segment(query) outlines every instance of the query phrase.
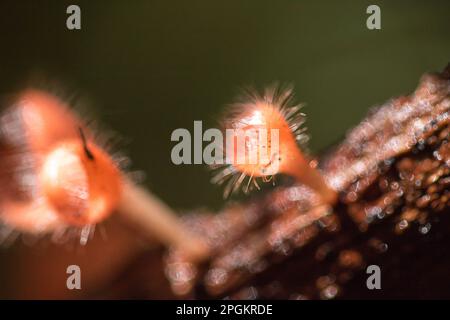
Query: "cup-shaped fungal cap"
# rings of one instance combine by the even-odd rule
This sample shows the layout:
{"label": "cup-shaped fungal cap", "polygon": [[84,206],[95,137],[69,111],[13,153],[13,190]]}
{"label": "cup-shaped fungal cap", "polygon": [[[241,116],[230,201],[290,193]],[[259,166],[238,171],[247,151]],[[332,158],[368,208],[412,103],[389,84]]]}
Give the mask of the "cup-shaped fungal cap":
{"label": "cup-shaped fungal cap", "polygon": [[98,222],[110,214],[117,205],[121,187],[121,176],[112,158],[91,139],[92,135],[81,120],[64,101],[47,92],[28,88],[14,97],[0,114],[0,157],[2,165],[0,169],[0,221],[9,228],[22,232],[37,234],[49,233],[73,227],[77,227]]}
{"label": "cup-shaped fungal cap", "polygon": [[308,137],[305,133],[306,129],[302,126],[305,120],[305,115],[300,112],[301,106],[293,104],[293,93],[291,88],[282,88],[275,86],[265,90],[262,95],[252,92],[247,92],[240,101],[232,105],[223,126],[226,132],[225,147],[225,164],[221,166],[213,165],[213,168],[220,168],[212,181],[216,183],[227,183],[224,192],[225,196],[238,190],[241,185],[246,181],[244,191],[248,191],[253,186],[259,188],[257,177],[265,181],[270,180],[272,176],[280,173],[295,175],[299,165],[305,164],[305,159],[300,148],[305,145]]}
{"label": "cup-shaped fungal cap", "polygon": [[226,149],[226,161],[217,175],[213,178],[213,182],[227,184],[224,191],[225,196],[238,190],[241,185],[248,179],[244,191],[248,191],[252,185],[258,188],[257,178],[267,181],[271,180],[272,176],[280,173],[292,176],[300,183],[304,184],[317,192],[322,198],[325,203],[333,203],[337,200],[336,192],[329,187],[321,174],[303,153],[307,138],[303,124],[306,116],[300,112],[301,106],[293,104],[293,94],[291,88],[282,89],[278,87],[272,87],[264,91],[263,95],[252,93],[246,95],[243,100],[233,105],[231,115],[225,120],[225,128],[227,133],[225,151]]}
{"label": "cup-shaped fungal cap", "polygon": [[242,118],[234,124],[234,128],[233,135],[234,143],[227,145],[227,156],[231,154],[230,162],[237,170],[249,176],[258,177],[264,177],[281,173],[288,173],[295,169],[292,166],[303,159],[295,138],[290,126],[277,106],[266,102],[258,102],[250,108],[247,113],[243,113]]}
{"label": "cup-shaped fungal cap", "polygon": [[103,220],[116,209],[121,193],[122,179],[120,173],[115,164],[108,155],[96,145],[78,140],[63,141],[46,156],[41,170],[40,177],[45,196],[58,215],[69,225],[80,226],[97,223]]}

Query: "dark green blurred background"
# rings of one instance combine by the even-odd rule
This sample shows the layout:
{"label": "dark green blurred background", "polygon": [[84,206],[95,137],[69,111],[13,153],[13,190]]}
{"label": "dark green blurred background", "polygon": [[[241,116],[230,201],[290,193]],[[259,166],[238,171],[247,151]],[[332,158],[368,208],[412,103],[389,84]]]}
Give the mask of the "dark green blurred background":
{"label": "dark green blurred background", "polygon": [[[411,93],[423,72],[442,70],[450,60],[450,1],[336,1],[266,0],[92,1],[44,1],[0,0],[0,96],[22,87],[34,74],[53,80],[69,90],[88,97],[100,121],[130,142],[122,150],[132,158],[134,169],[143,170],[147,176],[145,182],[151,190],[176,209],[186,210],[198,207],[218,208],[223,204],[221,188],[209,184],[210,172],[202,165],[176,166],[170,162],[171,132],[180,127],[192,128],[194,120],[203,120],[206,127],[215,126],[224,106],[232,100],[242,86],[253,85],[260,87],[276,81],[293,83],[300,101],[307,103],[308,125],[311,136],[311,151],[318,152],[339,141],[347,130],[359,122],[370,107],[397,95]],[[66,9],[69,4],[77,4],[81,7],[82,31],[66,30]],[[366,7],[374,3],[381,7],[382,30],[369,31],[366,27]],[[2,271],[6,262],[14,256],[14,250],[1,250],[0,255],[0,278],[14,279],[15,263],[10,263],[10,271]],[[0,279],[0,292],[5,289],[5,281]],[[42,272],[44,278],[51,276]]]}
{"label": "dark green blurred background", "polygon": [[[253,1],[210,0],[196,1],[34,1],[2,0],[0,7],[0,95],[22,86],[34,74],[41,74],[89,97],[101,122],[114,129],[129,141],[124,150],[133,160],[133,169],[142,169],[147,175],[146,184],[160,197],[176,209],[188,209],[203,206],[217,208],[223,203],[221,188],[209,185],[210,174],[203,165],[175,166],[170,162],[170,134],[175,128],[184,127],[192,129],[194,120],[203,120],[206,127],[215,126],[223,107],[235,97],[241,86],[250,85],[263,86],[277,80],[294,84],[299,100],[307,103],[308,125],[311,136],[311,148],[315,153],[340,140],[347,130],[360,121],[370,107],[393,96],[412,92],[423,72],[440,70],[450,61],[450,1],[303,1],[299,0]],[[66,6],[77,3],[82,9],[82,31],[66,30]],[[381,6],[382,30],[372,32],[366,28],[366,8],[370,3]]]}

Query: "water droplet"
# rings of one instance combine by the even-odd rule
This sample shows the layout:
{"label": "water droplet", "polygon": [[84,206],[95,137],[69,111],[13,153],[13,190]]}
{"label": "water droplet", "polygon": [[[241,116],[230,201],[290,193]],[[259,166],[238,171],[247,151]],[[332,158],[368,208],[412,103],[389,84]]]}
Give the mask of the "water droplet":
{"label": "water droplet", "polygon": [[419,232],[423,234],[427,234],[430,230],[431,228],[431,224],[429,223],[426,224],[419,227]]}
{"label": "water droplet", "polygon": [[440,153],[438,151],[434,151],[433,154],[433,155],[437,160],[442,161],[442,157]]}
{"label": "water droplet", "polygon": [[205,282],[206,282],[208,286],[219,286],[223,284],[227,281],[228,277],[228,275],[227,271],[221,268],[214,268],[209,270],[205,277]]}
{"label": "water droplet", "polygon": [[380,240],[376,238],[371,238],[368,243],[369,246],[373,248],[379,253],[383,253],[387,251],[388,249],[388,245]]}
{"label": "water droplet", "polygon": [[328,299],[326,300],[332,299],[336,297],[339,291],[339,287],[337,285],[333,284],[334,285],[330,285],[323,289],[320,293],[320,297],[323,299]]}
{"label": "water droplet", "polygon": [[392,182],[391,185],[391,189],[393,190],[397,190],[399,187],[400,186],[398,182]]}
{"label": "water droplet", "polygon": [[310,299],[306,296],[298,293],[295,293],[289,296],[289,300],[308,300]]}
{"label": "water droplet", "polygon": [[395,228],[395,232],[396,234],[400,234],[404,232],[409,226],[409,224],[408,220],[404,219],[402,219],[396,224]]}

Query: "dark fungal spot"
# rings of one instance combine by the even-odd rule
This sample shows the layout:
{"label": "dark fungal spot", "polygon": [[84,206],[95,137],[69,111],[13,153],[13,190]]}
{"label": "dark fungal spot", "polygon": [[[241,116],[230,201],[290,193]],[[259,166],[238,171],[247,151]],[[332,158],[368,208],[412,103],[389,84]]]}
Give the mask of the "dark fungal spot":
{"label": "dark fungal spot", "polygon": [[80,136],[83,144],[83,147],[85,154],[88,158],[90,160],[94,161],[95,159],[94,155],[92,153],[88,147],[87,145],[87,141],[83,131],[81,127],[77,128],[79,129]]}

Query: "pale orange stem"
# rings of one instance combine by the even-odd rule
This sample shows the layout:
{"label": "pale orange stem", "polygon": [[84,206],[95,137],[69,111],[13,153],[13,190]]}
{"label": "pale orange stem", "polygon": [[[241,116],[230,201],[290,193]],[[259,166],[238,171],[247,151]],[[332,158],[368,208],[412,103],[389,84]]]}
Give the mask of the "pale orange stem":
{"label": "pale orange stem", "polygon": [[182,224],[177,216],[169,207],[156,197],[143,188],[136,185],[129,181],[125,182],[122,197],[118,209],[119,213],[148,233],[153,237],[157,238],[160,242],[169,247],[180,249],[192,258],[197,260],[201,260],[207,257],[209,253],[208,247],[202,239],[188,231]]}

